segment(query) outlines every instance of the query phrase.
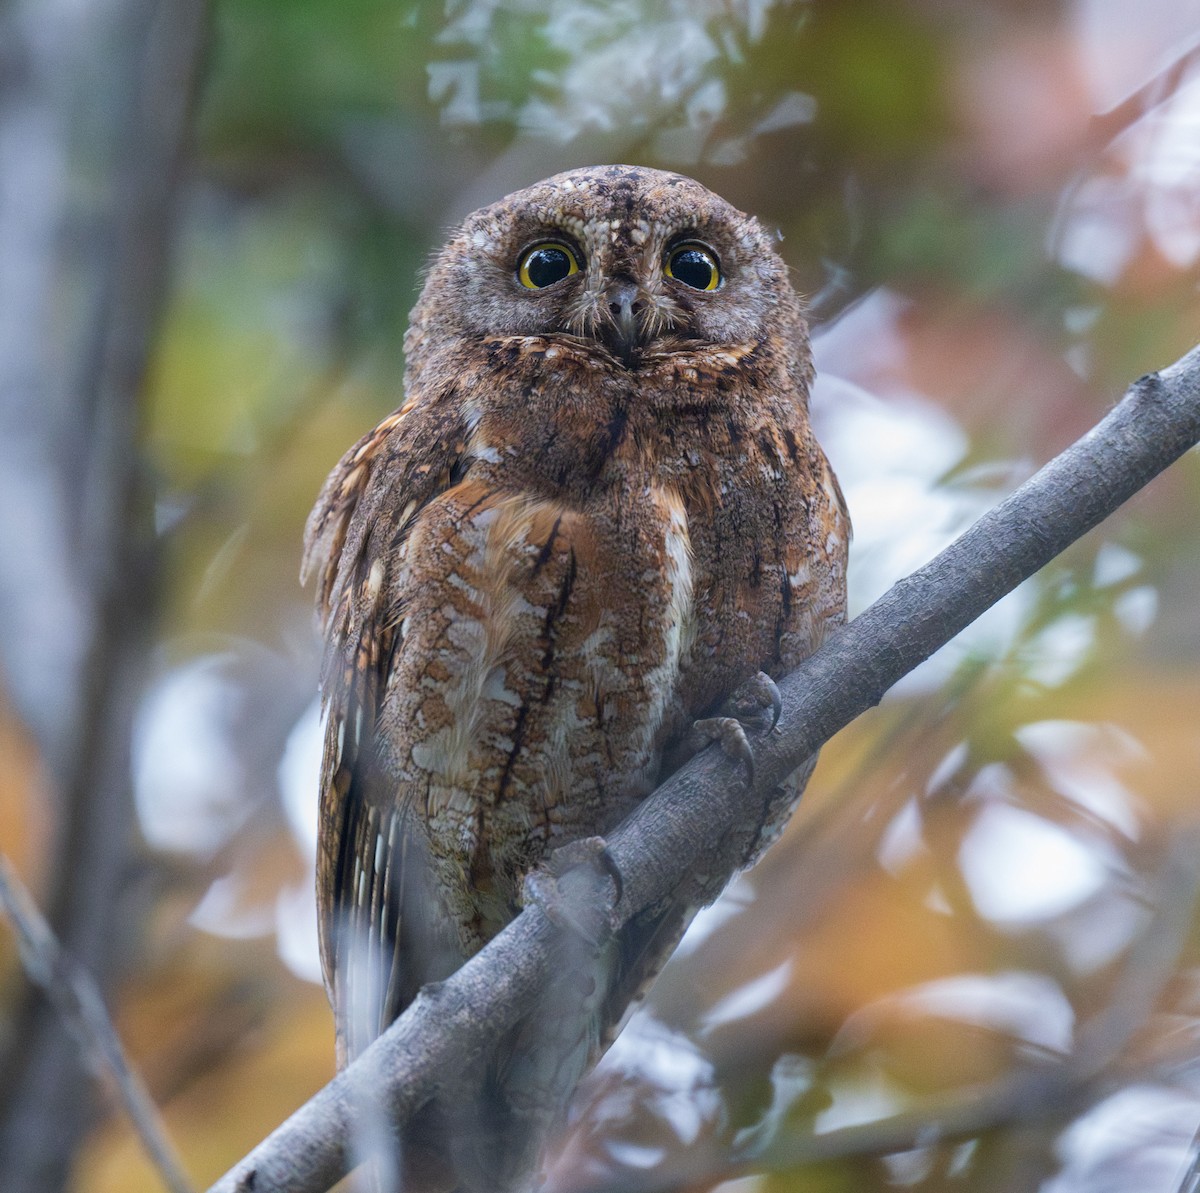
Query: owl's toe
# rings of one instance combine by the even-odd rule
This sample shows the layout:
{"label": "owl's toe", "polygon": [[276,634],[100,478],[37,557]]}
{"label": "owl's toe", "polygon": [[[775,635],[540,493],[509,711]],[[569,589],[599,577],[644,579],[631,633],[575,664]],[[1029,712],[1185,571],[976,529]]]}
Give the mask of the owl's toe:
{"label": "owl's toe", "polygon": [[614,892],[611,907],[619,903],[623,892],[623,883],[620,871],[603,837],[594,836],[571,842],[554,850],[542,865],[531,871],[523,882],[523,901],[538,905],[551,921],[561,928],[568,929],[594,947],[599,947],[606,935],[606,925],[594,922],[596,917],[588,914],[591,909],[579,909],[579,900],[570,898],[562,888],[561,881],[573,871],[590,868],[598,871],[612,882]]}
{"label": "owl's toe", "polygon": [[698,720],[692,724],[692,737],[702,747],[715,742],[719,744],[726,757],[742,765],[745,771],[747,785],[753,785],[755,771],[752,751],[742,722],[735,716],[719,716]]}
{"label": "owl's toe", "polygon": [[760,726],[769,711],[770,717],[769,731],[774,731],[782,714],[782,698],[777,684],[764,672],[760,671],[740,685],[721,706],[720,715],[695,721],[688,737],[692,753],[714,742],[718,743],[727,757],[743,766],[749,785],[754,781],[754,762],[746,728]]}

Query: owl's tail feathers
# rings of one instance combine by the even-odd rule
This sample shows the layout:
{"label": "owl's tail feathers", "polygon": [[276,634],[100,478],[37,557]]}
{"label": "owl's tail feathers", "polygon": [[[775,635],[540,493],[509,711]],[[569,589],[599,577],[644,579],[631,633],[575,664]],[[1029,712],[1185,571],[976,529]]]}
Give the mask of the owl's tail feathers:
{"label": "owl's tail feathers", "polygon": [[543,1143],[564,1115],[571,1093],[602,1050],[606,1012],[605,1000],[618,970],[620,945],[614,939],[596,947],[567,933],[555,980],[477,1070],[445,1075],[438,1093],[397,1135],[374,1091],[363,1089],[353,1117],[355,1136],[351,1146],[363,1157],[370,1157],[356,1188],[363,1193],[521,1193],[536,1186],[535,1175]]}
{"label": "owl's tail feathers", "polygon": [[614,937],[600,944],[568,931],[562,934],[562,951],[553,970],[555,978],[476,1070],[445,1075],[437,1096],[397,1135],[378,1102],[368,1105],[373,1091],[363,1090],[364,1104],[355,1117],[362,1154],[375,1154],[369,1193],[522,1193],[537,1186],[536,1174],[546,1140],[563,1121],[568,1102],[576,1086],[610,1044],[630,1004],[638,1000],[679,939],[694,908],[673,902],[635,917]]}
{"label": "owl's tail feathers", "polygon": [[480,1093],[469,1105],[457,1107],[450,1127],[451,1155],[461,1184],[455,1193],[521,1193],[538,1184],[535,1175],[544,1141],[564,1117],[570,1094],[601,1053],[605,993],[610,989],[617,962],[618,947],[614,939],[598,947],[567,932],[555,979],[493,1053]]}

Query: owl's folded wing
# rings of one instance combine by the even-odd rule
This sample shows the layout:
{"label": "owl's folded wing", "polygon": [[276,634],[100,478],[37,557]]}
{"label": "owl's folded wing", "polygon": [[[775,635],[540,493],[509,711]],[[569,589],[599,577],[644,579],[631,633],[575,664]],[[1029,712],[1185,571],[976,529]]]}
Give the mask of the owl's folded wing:
{"label": "owl's folded wing", "polygon": [[420,835],[410,831],[407,812],[373,749],[375,721],[385,692],[397,627],[403,615],[390,579],[419,512],[462,478],[469,467],[468,437],[448,397],[440,402],[407,402],[349,450],[328,477],[306,526],[302,582],[311,574],[318,580],[317,609],[327,645],[321,679],[326,726],[320,785],[320,836],[317,865],[318,914],[323,972],[337,1018],[341,1060],[355,1056],[395,1018],[439,965],[433,954],[447,951],[434,920]]}

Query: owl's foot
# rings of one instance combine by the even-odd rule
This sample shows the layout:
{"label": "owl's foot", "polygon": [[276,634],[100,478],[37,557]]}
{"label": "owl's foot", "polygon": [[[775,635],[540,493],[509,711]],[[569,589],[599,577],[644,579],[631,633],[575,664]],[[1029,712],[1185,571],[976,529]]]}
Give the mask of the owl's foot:
{"label": "owl's foot", "polygon": [[526,904],[533,903],[540,907],[549,919],[561,928],[568,929],[594,947],[599,947],[606,934],[604,928],[585,921],[572,906],[560,888],[560,880],[572,871],[586,867],[592,867],[610,879],[614,888],[613,907],[621,900],[623,884],[619,869],[603,837],[594,836],[571,842],[554,850],[545,862],[527,875],[523,885],[523,899]]}
{"label": "owl's foot", "polygon": [[692,726],[691,735],[698,749],[714,742],[718,743],[726,756],[744,767],[748,785],[754,782],[754,762],[746,731],[747,726],[755,727],[761,723],[768,710],[772,713],[768,731],[774,732],[782,711],[782,699],[778,687],[766,673],[760,671],[738,688],[722,707],[721,715],[696,721]]}
{"label": "owl's foot", "polygon": [[733,718],[742,723],[757,723],[769,708],[771,712],[770,730],[774,732],[782,713],[782,697],[777,685],[766,672],[759,671],[756,675],[744,682],[729,698],[721,708],[722,715]]}
{"label": "owl's foot", "polygon": [[720,716],[698,720],[692,726],[690,737],[698,750],[714,742],[720,745],[722,751],[731,761],[741,764],[745,771],[747,785],[754,784],[754,765],[752,753],[745,730],[741,722],[735,717]]}

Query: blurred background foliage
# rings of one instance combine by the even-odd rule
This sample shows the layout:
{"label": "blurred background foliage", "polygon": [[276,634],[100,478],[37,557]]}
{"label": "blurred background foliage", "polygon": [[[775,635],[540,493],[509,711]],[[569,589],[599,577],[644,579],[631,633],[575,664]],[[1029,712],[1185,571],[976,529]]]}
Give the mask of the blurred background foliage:
{"label": "blurred background foliage", "polygon": [[[152,635],[132,716],[131,821],[105,830],[134,843],[120,870],[121,901],[93,909],[124,941],[108,982],[118,1023],[197,1182],[210,1182],[333,1074],[332,1029],[317,971],[311,889],[318,737],[310,595],[296,585],[302,524],[325,473],[349,443],[401,402],[402,334],[425,261],[452,222],[478,205],[570,166],[621,160],[686,171],[772,227],[812,311],[819,371],[813,418],[844,485],[856,528],[850,599],[858,611],[1101,417],[1130,381],[1186,352],[1200,332],[1200,6],[1189,0],[981,0],[445,0],[212,0],[164,296],[139,393],[133,445],[152,512],[154,585],[130,595]],[[1200,935],[1194,917],[1200,742],[1200,469],[1192,455],[932,660],[827,747],[795,822],[767,859],[700,918],[647,1005],[579,1096],[550,1181],[552,1189],[660,1187],[766,1191],[1179,1189],[1200,1113]],[[25,44],[50,87],[61,227],[41,248],[54,262],[45,319],[62,376],[76,368],[94,311],[95,241],[117,205],[122,73],[143,52],[157,6],[116,0],[8,3],[0,68]],[[10,617],[0,729],[0,845],[48,908],[64,878],[54,842],[63,808],[43,721],[70,695],[38,693],[38,633]],[[74,1193],[158,1188],[120,1113],[99,1098],[70,1171]],[[19,1050],[22,989],[15,946],[0,933],[2,1045]],[[6,573],[32,585],[36,530],[11,503]],[[855,1130],[845,1155],[803,1165],[798,1147],[813,1134]],[[871,1129],[896,1115],[925,1115],[929,1126],[898,1147]],[[728,1171],[722,1158],[730,1143],[759,1148],[767,1176]],[[32,76],[0,69],[0,111],[19,112]],[[1081,1054],[1098,1065],[1045,1091],[1035,1083]],[[37,154],[0,138],[0,150],[33,178]],[[70,653],[70,624],[45,638]]]}

